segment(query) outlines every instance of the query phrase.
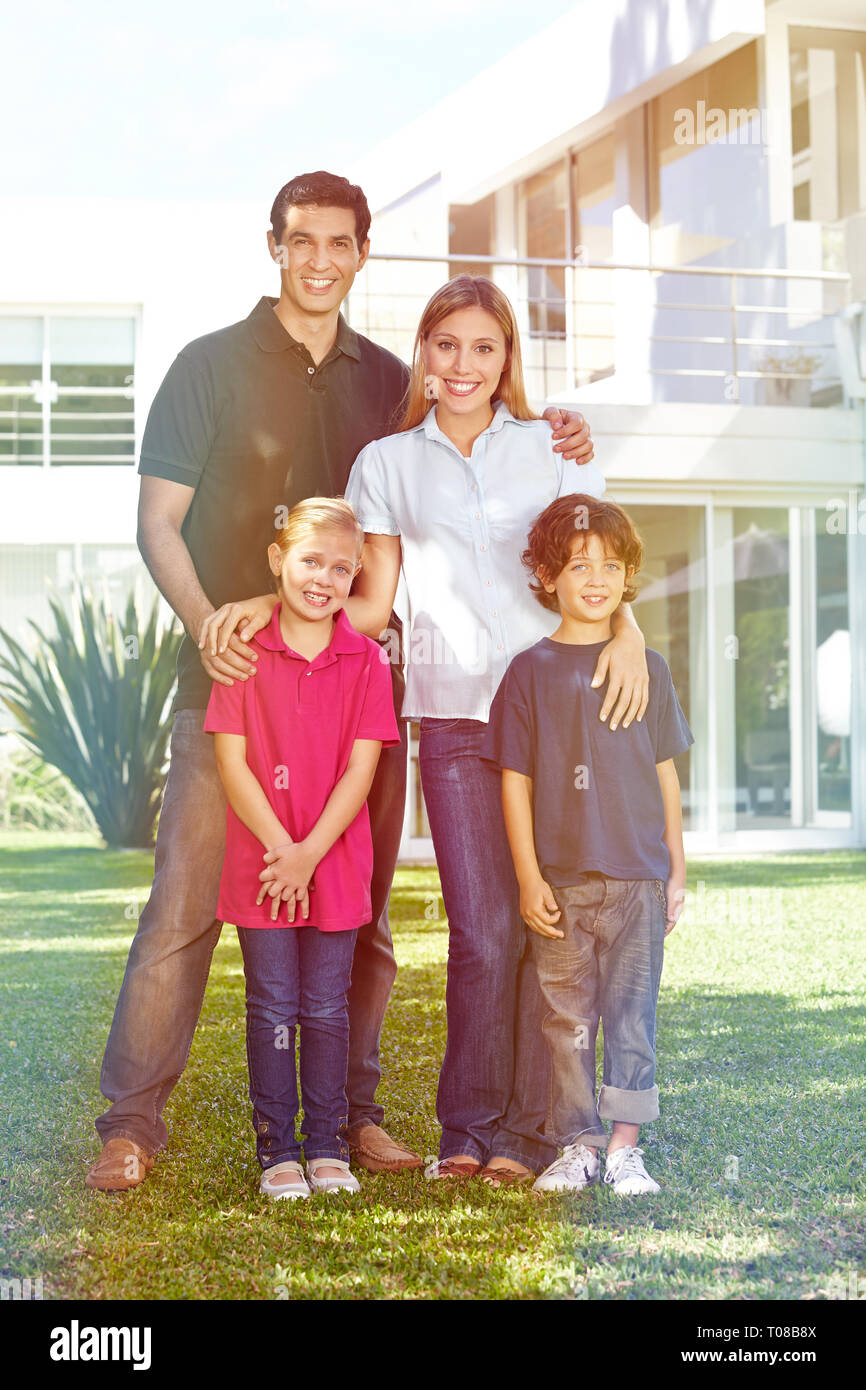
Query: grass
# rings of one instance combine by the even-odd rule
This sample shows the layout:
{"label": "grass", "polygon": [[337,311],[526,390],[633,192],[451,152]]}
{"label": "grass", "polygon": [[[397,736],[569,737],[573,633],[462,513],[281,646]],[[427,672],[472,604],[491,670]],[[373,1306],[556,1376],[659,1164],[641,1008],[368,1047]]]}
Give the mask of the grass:
{"label": "grass", "polygon": [[[861,942],[866,855],[853,852],[690,863],[691,913],[669,940],[660,1004],[658,1049],[663,1116],[641,1134],[649,1170],[664,1183],[659,1198],[628,1203],[599,1187],[567,1198],[425,1183],[421,1174],[362,1176],[363,1195],[272,1205],[259,1196],[245,1075],[242,965],[234,930],[223,931],[189,1065],[167,1108],[171,1144],[144,1185],[122,1196],[93,1195],[82,1184],[88,1161],[99,1148],[91,1120],[104,1106],[98,1091],[99,1066],[137,912],[148,892],[153,861],[146,853],[101,850],[92,838],[8,833],[0,837],[2,989],[1,1275],[43,1279],[45,1299],[603,1299],[843,1299],[855,1279],[864,1294],[862,1142],[855,1117],[862,1113],[864,1060]],[[436,1152],[435,1084],[444,1044],[444,965],[448,937],[434,869],[399,870],[391,910],[400,970],[386,1025],[382,1092],[390,1130],[425,1155]]]}

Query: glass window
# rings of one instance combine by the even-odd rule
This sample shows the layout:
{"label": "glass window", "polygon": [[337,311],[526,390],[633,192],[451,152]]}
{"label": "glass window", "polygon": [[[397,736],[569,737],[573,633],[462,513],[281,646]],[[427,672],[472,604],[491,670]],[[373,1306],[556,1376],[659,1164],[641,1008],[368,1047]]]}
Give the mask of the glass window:
{"label": "glass window", "polygon": [[[574,246],[571,251],[578,263],[605,263],[613,260],[613,214],[615,206],[615,136],[610,133],[573,154],[571,167],[574,216]],[[588,265],[575,271],[575,354],[577,384],[582,385],[612,375],[614,367],[615,324],[614,277],[611,272],[595,270]]]}
{"label": "glass window", "polygon": [[84,317],[53,315],[41,317],[0,317],[0,463],[117,464],[133,463],[134,445],[133,373],[134,369],[135,322],[129,317]]}
{"label": "glass window", "polygon": [[732,541],[717,557],[719,582],[733,584],[733,638],[723,653],[733,664],[736,754],[736,825],[743,829],[782,827],[791,824],[791,754],[790,699],[791,683],[789,626],[790,603],[788,510],[779,508],[734,508]]}
{"label": "glass window", "polygon": [[472,254],[493,255],[495,198],[491,195],[473,204],[465,205],[451,205],[449,212],[449,253],[453,255],[467,253],[469,257],[466,262],[450,262],[449,276],[461,274],[482,275],[491,276],[491,266],[483,262],[472,262]]}
{"label": "glass window", "polygon": [[[527,258],[563,260],[567,257],[568,191],[567,164],[559,161],[519,184],[519,200],[523,253]],[[531,333],[551,337],[564,338],[566,326],[565,303],[565,273],[563,267],[528,267],[529,324]]]}
{"label": "glass window", "polygon": [[635,505],[626,507],[644,541],[645,554],[634,611],[648,646],[659,652],[667,660],[680,703],[697,741],[690,750],[674,759],[681,787],[684,829],[692,830],[706,828],[706,762],[709,748],[707,723],[706,662],[705,656],[706,582],[704,507],[698,506]]}
{"label": "glass window", "polygon": [[753,41],[673,87],[649,103],[650,135],[649,179],[652,261],[660,265],[677,265],[703,260],[715,265],[749,264],[742,242],[769,227],[764,136],[758,100],[757,46]]}
{"label": "glass window", "polygon": [[866,173],[863,168],[866,136],[866,35],[857,32],[798,28],[789,29],[792,142],[792,173],[795,219],[834,222],[866,208]]}
{"label": "glass window", "polygon": [[816,514],[815,613],[815,690],[817,786],[817,811],[851,812],[851,661],[848,604],[847,538],[843,535],[827,534],[825,513],[819,510]]}
{"label": "glass window", "polygon": [[43,420],[42,397],[43,349],[43,321],[40,317],[0,318],[0,463],[25,465],[41,464],[43,460]]}

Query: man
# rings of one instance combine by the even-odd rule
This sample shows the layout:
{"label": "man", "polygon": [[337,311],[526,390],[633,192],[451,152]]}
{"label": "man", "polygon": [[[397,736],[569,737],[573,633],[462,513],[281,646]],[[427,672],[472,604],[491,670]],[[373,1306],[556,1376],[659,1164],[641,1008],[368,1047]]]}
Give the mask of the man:
{"label": "man", "polygon": [[[212,680],[225,684],[255,678],[256,652],[235,634],[221,656],[198,652],[197,640],[205,619],[223,603],[268,589],[266,551],[280,513],[305,496],[342,494],[354,459],[367,443],[390,432],[409,376],[400,359],[350,329],[339,310],[369,252],[370,212],[360,187],[322,171],[290,180],[273,203],[268,243],[282,280],[278,301],[263,297],[246,320],[192,342],[180,352],[153,401],[141,446],[138,544],[155,582],[183,624],[169,770],[157,836],[153,887],[133,941],[103,1063],[100,1089],[113,1104],[95,1123],[104,1146],[85,1182],[100,1190],[124,1190],[141,1182],[169,1137],[161,1112],[187,1061],[219,932],[216,907],[225,836],[225,804],[210,737],[201,730]],[[386,1134],[377,1102],[380,1031],[396,970],[386,909],[400,841],[406,782],[406,727],[400,745],[383,751],[368,802],[375,850],[371,922],[358,933],[349,999],[350,1033],[347,1137],[354,1159],[372,1171],[420,1167],[422,1159]],[[555,447],[581,462],[593,457],[589,432],[580,415],[553,411]],[[392,664],[395,707],[399,715],[403,686],[402,670]]]}

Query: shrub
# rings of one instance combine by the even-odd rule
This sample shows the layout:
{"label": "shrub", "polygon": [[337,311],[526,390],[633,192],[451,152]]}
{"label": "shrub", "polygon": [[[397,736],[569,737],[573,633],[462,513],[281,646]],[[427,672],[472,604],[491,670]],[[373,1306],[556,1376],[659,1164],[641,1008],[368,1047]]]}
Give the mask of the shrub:
{"label": "shrub", "polygon": [[129,594],[121,626],[105,597],[96,598],[87,587],[76,585],[73,598],[74,624],[56,596],[49,600],[56,631],[49,637],[31,620],[37,640],[32,653],[0,628],[7,655],[0,653],[0,697],[17,720],[19,737],[44,761],[65,775],[83,798],[108,846],[150,847],[165,773],[169,733],[168,704],[173,689],[180,633],[160,623],[156,599],[145,622],[140,618],[134,593]]}

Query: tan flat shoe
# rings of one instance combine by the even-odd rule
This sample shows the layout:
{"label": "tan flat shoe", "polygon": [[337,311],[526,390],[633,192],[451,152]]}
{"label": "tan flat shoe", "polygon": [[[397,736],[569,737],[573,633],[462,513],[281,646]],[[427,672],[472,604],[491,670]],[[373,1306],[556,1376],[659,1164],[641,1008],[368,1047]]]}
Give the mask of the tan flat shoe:
{"label": "tan flat shoe", "polygon": [[371,1172],[389,1171],[394,1172],[422,1168],[423,1160],[420,1156],[391,1138],[380,1126],[369,1123],[356,1126],[347,1132],[346,1137],[352,1158],[357,1165]]}
{"label": "tan flat shoe", "polygon": [[89,1188],[102,1191],[124,1191],[135,1187],[141,1183],[154,1166],[154,1159],[134,1141],[122,1136],[110,1139],[105,1143],[99,1157],[90,1168],[84,1182]]}

